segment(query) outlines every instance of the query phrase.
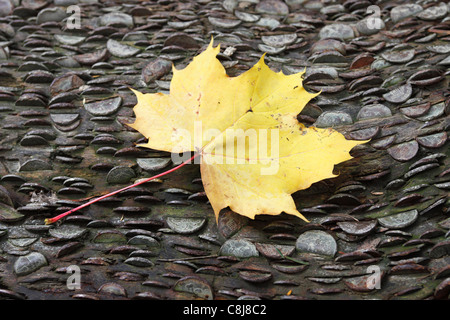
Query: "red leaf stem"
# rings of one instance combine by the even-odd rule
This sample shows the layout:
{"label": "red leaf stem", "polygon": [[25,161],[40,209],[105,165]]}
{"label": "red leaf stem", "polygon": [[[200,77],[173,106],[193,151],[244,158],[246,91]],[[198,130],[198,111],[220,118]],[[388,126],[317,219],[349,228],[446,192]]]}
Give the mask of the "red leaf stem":
{"label": "red leaf stem", "polygon": [[97,202],[101,200],[117,194],[121,192],[132,188],[160,177],[175,171],[189,163],[200,154],[196,152],[191,158],[185,161],[179,165],[173,168],[149,178],[144,179],[138,182],[118,190],[112,192],[94,199],[88,202],[54,217],[49,219],[45,219],[45,224],[51,224],[70,214],[88,206]]}

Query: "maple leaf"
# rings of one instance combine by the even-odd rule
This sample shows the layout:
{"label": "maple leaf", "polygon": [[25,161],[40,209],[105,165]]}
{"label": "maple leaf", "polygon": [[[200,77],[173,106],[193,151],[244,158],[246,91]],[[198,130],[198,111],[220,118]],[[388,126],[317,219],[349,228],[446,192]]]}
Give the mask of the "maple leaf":
{"label": "maple leaf", "polygon": [[236,77],[229,77],[217,57],[221,46],[213,47],[212,40],[207,49],[197,56],[184,69],[178,70],[174,67],[169,93],[144,94],[134,90],[138,102],[134,109],[136,120],[131,126],[148,138],[148,142],[139,146],[171,152],[181,152],[196,151],[201,157],[201,174],[205,191],[217,218],[221,209],[228,207],[235,212],[253,219],[258,214],[276,215],[283,212],[297,216],[307,221],[297,209],[291,194],[311,186],[314,182],[334,177],[333,171],[334,165],[352,158],[348,152],[355,146],[366,142],[346,140],[343,135],[331,129],[307,128],[298,122],[296,117],[310,100],[318,94],[308,93],[302,86],[302,73],[290,75],[272,71],[264,62],[264,55],[251,69]]}

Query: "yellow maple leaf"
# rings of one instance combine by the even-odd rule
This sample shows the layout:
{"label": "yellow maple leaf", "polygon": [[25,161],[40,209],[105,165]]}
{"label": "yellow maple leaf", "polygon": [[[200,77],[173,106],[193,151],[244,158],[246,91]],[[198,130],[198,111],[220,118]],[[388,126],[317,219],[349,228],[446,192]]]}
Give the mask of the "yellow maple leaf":
{"label": "yellow maple leaf", "polygon": [[213,47],[212,40],[207,49],[193,59],[191,63],[181,70],[174,68],[170,88],[170,94],[143,94],[133,89],[139,103],[133,108],[137,119],[130,126],[142,133],[148,140],[144,147],[176,153],[194,151],[201,155],[201,172],[204,188],[217,218],[221,209],[228,207],[235,212],[253,219],[258,214],[276,215],[283,212],[297,216],[307,221],[297,209],[291,194],[297,191],[310,187],[312,183],[335,176],[333,172],[334,165],[350,159],[349,151],[355,146],[366,141],[347,141],[343,135],[331,129],[307,128],[298,122],[296,117],[310,100],[318,94],[308,93],[302,86],[302,73],[286,75],[272,71],[264,62],[264,55],[251,69],[236,77],[229,77],[217,57],[221,46]]}

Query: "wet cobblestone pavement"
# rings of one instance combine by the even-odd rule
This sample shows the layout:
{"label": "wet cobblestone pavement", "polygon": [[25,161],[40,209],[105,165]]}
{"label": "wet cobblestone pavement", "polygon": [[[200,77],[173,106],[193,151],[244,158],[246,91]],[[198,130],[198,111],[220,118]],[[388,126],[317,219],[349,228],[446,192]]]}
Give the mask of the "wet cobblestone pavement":
{"label": "wet cobblestone pavement", "polygon": [[[408,299],[447,299],[450,291],[450,228],[449,203],[450,175],[449,126],[450,4],[437,1],[358,1],[254,0],[198,1],[0,0],[0,297],[7,299]],[[145,92],[168,92],[172,63],[181,69],[209,43],[212,35],[222,49],[219,57],[231,77],[248,69],[266,52],[266,64],[287,74],[306,70],[304,85],[311,92],[322,91],[297,118],[306,125],[333,127],[351,139],[371,141],[351,151],[355,158],[336,167],[339,177],[314,184],[311,188],[293,194],[299,210],[310,220],[309,224],[291,216],[259,216],[253,221],[225,209],[216,225],[214,214],[203,192],[198,165],[188,165],[160,180],[147,183],[79,211],[55,225],[45,225],[43,221],[95,197],[172,167],[170,154],[136,147],[145,138],[125,124],[134,122],[133,106],[137,102],[129,87]],[[69,288],[67,280],[79,268],[82,288]]]}

